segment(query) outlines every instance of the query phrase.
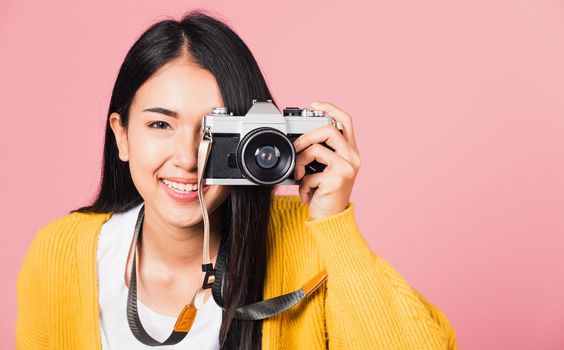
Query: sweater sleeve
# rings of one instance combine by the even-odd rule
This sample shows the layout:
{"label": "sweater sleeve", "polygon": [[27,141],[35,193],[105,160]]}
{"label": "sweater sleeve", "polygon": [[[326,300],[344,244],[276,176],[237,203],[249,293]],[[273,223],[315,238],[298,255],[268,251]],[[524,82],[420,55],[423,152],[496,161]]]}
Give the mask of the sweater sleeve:
{"label": "sweater sleeve", "polygon": [[453,328],[444,314],[436,307],[427,301],[416,291],[383,259],[371,251],[359,231],[354,218],[354,208],[352,204],[341,213],[321,220],[307,220],[305,225],[316,241],[327,270],[328,276],[325,309],[327,340],[331,349],[413,349],[417,348],[432,349],[458,349]]}
{"label": "sweater sleeve", "polygon": [[47,306],[42,292],[45,288],[40,271],[42,252],[42,238],[44,235],[40,231],[33,241],[25,257],[19,272],[17,282],[17,310],[16,333],[16,347],[18,350],[33,349],[45,349],[49,348],[48,329],[49,320],[42,316],[46,311]]}

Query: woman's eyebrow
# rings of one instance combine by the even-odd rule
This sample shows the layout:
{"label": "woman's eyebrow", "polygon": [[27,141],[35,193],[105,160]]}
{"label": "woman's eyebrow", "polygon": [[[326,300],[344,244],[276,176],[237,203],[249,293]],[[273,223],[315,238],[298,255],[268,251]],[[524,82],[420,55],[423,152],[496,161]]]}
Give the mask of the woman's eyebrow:
{"label": "woman's eyebrow", "polygon": [[153,108],[149,108],[142,111],[145,112],[153,112],[163,114],[170,117],[177,118],[178,116],[176,112],[169,110],[165,108],[159,107],[155,107]]}

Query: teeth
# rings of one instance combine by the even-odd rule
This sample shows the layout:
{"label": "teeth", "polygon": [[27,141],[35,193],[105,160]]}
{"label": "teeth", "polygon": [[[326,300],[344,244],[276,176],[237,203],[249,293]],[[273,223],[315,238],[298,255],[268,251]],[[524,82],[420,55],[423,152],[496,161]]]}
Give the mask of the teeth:
{"label": "teeth", "polygon": [[178,192],[189,192],[194,191],[198,189],[198,185],[196,184],[184,184],[178,183],[163,179],[162,181],[170,188]]}

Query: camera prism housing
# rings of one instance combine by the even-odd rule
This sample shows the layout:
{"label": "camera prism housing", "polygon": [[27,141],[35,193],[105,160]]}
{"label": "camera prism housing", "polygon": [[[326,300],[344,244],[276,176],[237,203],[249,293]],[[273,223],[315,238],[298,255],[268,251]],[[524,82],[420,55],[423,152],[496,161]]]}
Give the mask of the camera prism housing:
{"label": "camera prism housing", "polygon": [[[294,107],[285,108],[283,115],[271,101],[261,102],[253,101],[253,104],[245,116],[234,116],[224,107],[214,107],[209,115],[205,116],[202,120],[202,132],[206,133],[212,140],[212,146],[206,165],[204,180],[206,185],[298,185],[294,177],[294,170],[296,159],[296,153],[292,142],[305,132],[328,125],[336,125],[334,119],[325,115],[323,111],[312,110]],[[325,165],[315,161],[305,166],[306,174],[310,174],[323,171]]]}

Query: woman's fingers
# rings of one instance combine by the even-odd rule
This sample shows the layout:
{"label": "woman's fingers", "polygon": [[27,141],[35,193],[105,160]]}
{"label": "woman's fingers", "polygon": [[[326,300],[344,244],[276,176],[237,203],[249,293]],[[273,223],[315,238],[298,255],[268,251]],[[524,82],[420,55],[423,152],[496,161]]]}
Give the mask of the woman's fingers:
{"label": "woman's fingers", "polygon": [[350,115],[344,111],[332,104],[327,102],[311,102],[310,107],[316,110],[322,110],[327,114],[332,117],[338,122],[340,122],[343,128],[343,134],[345,138],[358,153],[358,149],[356,143],[353,126],[352,119]]}
{"label": "woman's fingers", "polygon": [[323,127],[315,129],[306,133],[302,134],[299,138],[294,141],[294,146],[297,153],[299,153],[313,144],[320,144],[324,143],[335,151],[336,154],[350,162],[353,165],[360,165],[360,160],[357,153],[355,151],[349,144],[341,132],[332,125],[328,125]]}
{"label": "woman's fingers", "polygon": [[322,173],[314,173],[316,174],[307,175],[300,183],[298,191],[300,197],[301,203],[306,203],[310,201],[315,191],[323,179]]}
{"label": "woman's fingers", "polygon": [[305,166],[314,161],[327,165],[326,169],[320,174],[324,174],[329,171],[333,171],[346,178],[352,178],[355,176],[356,172],[355,168],[347,161],[339,156],[334,152],[327,148],[319,144],[315,143],[308,147],[297,156],[295,167],[295,179],[300,180],[305,174]]}
{"label": "woman's fingers", "polygon": [[[306,132],[293,142],[297,153],[294,174],[294,178],[299,181],[299,193],[301,201],[309,204],[310,217],[315,220],[329,217],[343,211],[348,205],[356,176],[360,167],[360,157],[354,134],[351,117],[345,112],[330,103],[312,103],[310,108],[323,111],[342,126],[342,135],[333,125],[320,128]],[[326,165],[325,170],[305,176],[306,166],[315,161]]]}
{"label": "woman's fingers", "polygon": [[322,197],[344,190],[344,186],[351,181],[347,180],[342,176],[334,172],[330,172],[326,173],[322,172],[323,173],[315,173],[303,177],[298,190],[301,201],[304,203],[311,201],[314,193]]}

